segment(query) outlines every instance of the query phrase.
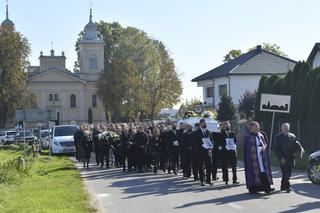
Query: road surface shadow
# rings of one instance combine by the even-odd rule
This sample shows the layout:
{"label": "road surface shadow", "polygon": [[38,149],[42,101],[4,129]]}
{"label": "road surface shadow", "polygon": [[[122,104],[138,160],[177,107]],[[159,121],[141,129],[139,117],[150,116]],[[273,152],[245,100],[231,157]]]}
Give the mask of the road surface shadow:
{"label": "road surface shadow", "polygon": [[[320,185],[316,185],[309,182],[305,182],[307,183],[297,183],[292,185],[292,187],[295,193],[300,195],[309,197],[313,198],[320,199]],[[320,209],[320,205],[317,207]],[[320,212],[320,210],[318,211]]]}
{"label": "road surface shadow", "polygon": [[316,201],[318,202],[310,202],[302,204],[296,206],[292,206],[294,207],[294,209],[278,212],[281,213],[297,213],[309,211],[317,209],[319,210],[320,206],[320,201]]}

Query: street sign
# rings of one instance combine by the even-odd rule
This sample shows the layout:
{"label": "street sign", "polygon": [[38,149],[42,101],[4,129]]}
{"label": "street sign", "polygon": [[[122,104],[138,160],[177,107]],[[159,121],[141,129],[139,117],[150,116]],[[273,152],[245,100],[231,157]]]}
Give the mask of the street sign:
{"label": "street sign", "polygon": [[57,120],[57,110],[55,109],[27,109],[25,110],[16,110],[15,115],[16,122],[17,121],[42,121]]}
{"label": "street sign", "polygon": [[203,107],[201,103],[197,104],[195,104],[193,108],[194,112],[198,114],[201,114],[203,111]]}
{"label": "street sign", "polygon": [[276,112],[285,113],[290,113],[290,106],[291,96],[283,95],[265,94],[261,94],[260,111]]}

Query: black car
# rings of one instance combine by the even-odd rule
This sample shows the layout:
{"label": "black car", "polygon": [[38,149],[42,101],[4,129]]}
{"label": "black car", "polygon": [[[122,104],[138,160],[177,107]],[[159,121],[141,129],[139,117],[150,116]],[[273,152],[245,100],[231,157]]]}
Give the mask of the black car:
{"label": "black car", "polygon": [[316,184],[320,184],[320,150],[319,150],[316,152],[312,153],[309,157],[308,173],[309,179],[310,179],[312,183]]}

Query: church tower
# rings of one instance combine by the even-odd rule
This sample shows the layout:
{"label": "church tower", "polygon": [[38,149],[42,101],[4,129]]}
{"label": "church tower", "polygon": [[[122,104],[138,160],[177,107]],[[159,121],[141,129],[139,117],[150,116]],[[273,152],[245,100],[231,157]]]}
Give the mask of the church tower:
{"label": "church tower", "polygon": [[8,4],[8,0],[6,3],[6,18],[2,23],[1,25],[3,26],[7,26],[12,27],[14,26],[14,24],[9,18]]}
{"label": "church tower", "polygon": [[80,76],[83,80],[96,81],[101,71],[104,70],[104,43],[103,39],[98,36],[97,26],[92,20],[92,10],[90,7],[89,23],[85,26],[84,30],[84,34],[78,43],[79,47],[79,56]]}

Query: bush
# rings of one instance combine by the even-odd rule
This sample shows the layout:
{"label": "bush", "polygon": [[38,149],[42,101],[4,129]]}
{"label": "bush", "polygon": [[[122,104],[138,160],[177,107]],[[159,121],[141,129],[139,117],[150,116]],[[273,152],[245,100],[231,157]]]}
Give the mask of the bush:
{"label": "bush", "polygon": [[1,165],[0,166],[0,184],[10,184],[19,182],[21,178],[29,174],[30,168],[30,167],[29,163],[25,162],[24,162],[23,158],[19,157],[18,159],[10,160]]}

